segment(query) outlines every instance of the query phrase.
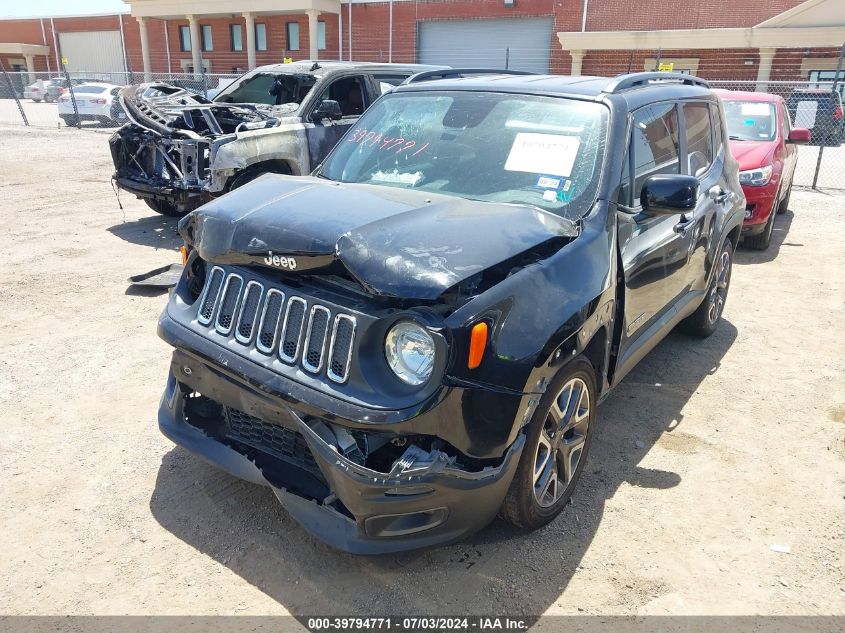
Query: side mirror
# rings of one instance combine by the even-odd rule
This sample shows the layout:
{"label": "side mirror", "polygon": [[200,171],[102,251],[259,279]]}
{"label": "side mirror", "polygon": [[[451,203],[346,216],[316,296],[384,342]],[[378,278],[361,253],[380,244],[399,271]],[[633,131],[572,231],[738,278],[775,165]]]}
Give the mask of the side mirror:
{"label": "side mirror", "polygon": [[793,128],[790,132],[786,140],[787,143],[798,144],[804,144],[809,143],[811,136],[811,130],[804,128]]}
{"label": "side mirror", "polygon": [[673,215],[693,210],[696,206],[699,190],[699,183],[696,177],[687,175],[669,174],[661,174],[648,177],[643,185],[641,193],[641,205],[644,211],[653,215]]}
{"label": "side mirror", "polygon": [[322,100],[311,115],[311,121],[317,123],[325,119],[329,119],[333,121],[341,119],[343,115],[339,103],[335,100]]}

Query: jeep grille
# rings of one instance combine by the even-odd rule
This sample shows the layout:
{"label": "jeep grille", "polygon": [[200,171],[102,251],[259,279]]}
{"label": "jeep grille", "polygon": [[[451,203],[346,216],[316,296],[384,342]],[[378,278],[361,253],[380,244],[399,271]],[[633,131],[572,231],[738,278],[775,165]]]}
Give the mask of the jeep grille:
{"label": "jeep grille", "polygon": [[328,307],[298,296],[287,296],[281,289],[269,288],[254,280],[244,284],[244,279],[236,273],[226,273],[221,267],[215,266],[207,277],[204,289],[197,304],[197,321],[204,326],[214,322],[214,329],[226,338],[233,334],[236,342],[247,347],[254,346],[257,351],[267,356],[275,354],[286,364],[299,364],[310,373],[319,374],[324,371],[329,379],[339,384],[348,380],[357,321],[354,316],[342,313],[333,314]]}

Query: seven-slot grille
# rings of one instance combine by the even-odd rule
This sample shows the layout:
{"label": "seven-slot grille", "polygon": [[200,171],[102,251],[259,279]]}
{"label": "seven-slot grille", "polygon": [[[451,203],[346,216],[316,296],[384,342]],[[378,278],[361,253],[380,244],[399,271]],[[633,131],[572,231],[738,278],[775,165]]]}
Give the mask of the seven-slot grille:
{"label": "seven-slot grille", "polygon": [[308,307],[308,302],[300,296],[288,296],[281,290],[274,288],[267,289],[255,279],[247,283],[236,273],[227,273],[217,265],[211,269],[197,305],[197,321],[205,326],[213,323],[217,333],[228,337],[233,331],[235,340],[244,345],[254,344],[258,351],[269,356],[276,352],[281,360],[290,364],[300,363],[306,371],[317,374],[325,370],[330,380],[342,384],[348,379],[357,321],[353,316],[341,313],[333,315],[328,307],[315,303]]}

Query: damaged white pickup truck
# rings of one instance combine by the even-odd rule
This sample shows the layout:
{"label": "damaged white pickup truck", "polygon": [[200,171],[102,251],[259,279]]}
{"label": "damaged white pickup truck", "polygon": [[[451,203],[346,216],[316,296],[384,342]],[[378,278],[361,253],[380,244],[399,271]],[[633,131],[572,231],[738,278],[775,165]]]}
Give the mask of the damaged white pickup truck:
{"label": "damaged white pickup truck", "polygon": [[152,210],[167,215],[180,215],[267,172],[298,175],[308,174],[317,166],[348,129],[374,100],[415,73],[437,68],[429,66],[411,65],[305,61],[260,67],[238,78],[212,100],[164,82],[129,86],[121,91],[121,100],[130,121],[111,137],[110,146],[115,169],[114,184],[144,200]]}

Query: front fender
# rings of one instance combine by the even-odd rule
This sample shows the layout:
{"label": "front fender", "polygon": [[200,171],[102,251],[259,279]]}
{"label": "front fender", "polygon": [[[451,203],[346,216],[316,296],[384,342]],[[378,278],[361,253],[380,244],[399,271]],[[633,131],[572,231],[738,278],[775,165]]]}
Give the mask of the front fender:
{"label": "front fender", "polygon": [[[603,327],[612,332],[615,269],[614,246],[615,233],[609,218],[607,203],[599,203],[589,217],[582,219],[580,235],[551,256],[526,266],[464,305],[446,320],[455,341],[449,372],[455,378],[480,382],[506,389],[528,393],[541,393],[548,381],[567,358],[582,351],[596,333]],[[481,365],[473,371],[467,368],[470,328],[481,320],[487,321],[490,332],[488,346]]]}
{"label": "front fender", "polygon": [[269,161],[283,161],[288,164],[293,175],[303,175],[310,172],[308,148],[303,126],[299,122],[266,129],[239,132],[234,140],[223,145],[217,149],[210,166],[211,178],[210,190],[217,192],[224,190],[229,179],[237,173],[253,165]]}

